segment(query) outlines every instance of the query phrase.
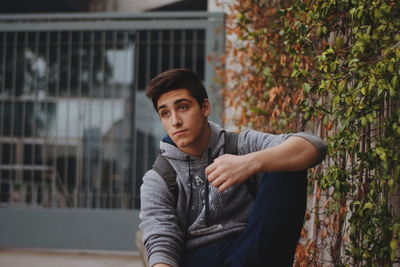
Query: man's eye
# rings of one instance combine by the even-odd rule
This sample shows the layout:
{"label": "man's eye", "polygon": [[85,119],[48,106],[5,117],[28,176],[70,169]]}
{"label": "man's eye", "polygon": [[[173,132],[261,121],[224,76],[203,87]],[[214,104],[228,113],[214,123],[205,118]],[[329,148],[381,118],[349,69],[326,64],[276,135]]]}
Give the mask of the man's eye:
{"label": "man's eye", "polygon": [[181,110],[185,110],[188,109],[188,106],[186,105],[183,105],[179,106],[180,111]]}
{"label": "man's eye", "polygon": [[169,112],[167,111],[163,111],[160,113],[161,117],[165,117],[168,116]]}

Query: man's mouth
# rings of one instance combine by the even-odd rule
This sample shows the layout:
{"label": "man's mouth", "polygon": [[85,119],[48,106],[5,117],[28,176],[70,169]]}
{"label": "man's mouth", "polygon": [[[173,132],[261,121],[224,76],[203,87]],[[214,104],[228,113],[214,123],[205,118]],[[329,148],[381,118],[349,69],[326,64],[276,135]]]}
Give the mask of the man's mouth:
{"label": "man's mouth", "polygon": [[186,130],[181,130],[174,132],[173,135],[176,136],[180,135],[188,131]]}

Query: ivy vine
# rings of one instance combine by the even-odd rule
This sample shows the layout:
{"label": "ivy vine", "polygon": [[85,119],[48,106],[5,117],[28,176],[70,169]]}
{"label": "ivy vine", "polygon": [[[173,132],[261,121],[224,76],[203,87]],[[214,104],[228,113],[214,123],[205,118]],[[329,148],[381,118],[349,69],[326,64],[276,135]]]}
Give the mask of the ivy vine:
{"label": "ivy vine", "polygon": [[399,259],[400,223],[400,200],[399,196],[400,166],[400,1],[368,0],[289,0],[285,1],[237,0],[229,6],[231,12],[228,16],[227,33],[236,38],[229,38],[223,67],[217,70],[225,87],[224,92],[227,106],[236,108],[239,112],[234,121],[238,127],[249,126],[259,130],[274,132],[306,130],[313,131],[326,139],[328,146],[328,158],[323,166],[310,171],[310,196],[315,200],[307,215],[308,223],[304,229],[302,243],[297,249],[296,266],[390,266]]}

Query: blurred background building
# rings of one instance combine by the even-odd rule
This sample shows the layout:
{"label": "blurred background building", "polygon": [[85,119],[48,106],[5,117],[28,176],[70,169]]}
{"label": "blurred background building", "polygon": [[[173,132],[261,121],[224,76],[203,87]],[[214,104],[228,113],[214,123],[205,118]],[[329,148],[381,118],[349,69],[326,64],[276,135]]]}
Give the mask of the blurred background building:
{"label": "blurred background building", "polygon": [[208,87],[214,110],[212,120],[219,122],[222,109],[218,89],[213,80],[215,75],[213,66],[224,50],[224,18],[222,13],[207,12],[208,2],[203,0],[58,0],[16,0],[3,3],[0,12],[0,230],[0,247],[27,247],[128,250],[134,250],[134,234],[137,228],[140,203],[140,187],[144,172],[150,168],[158,151],[158,144],[164,133],[151,103],[143,93],[149,80],[158,73],[171,68],[192,68]]}

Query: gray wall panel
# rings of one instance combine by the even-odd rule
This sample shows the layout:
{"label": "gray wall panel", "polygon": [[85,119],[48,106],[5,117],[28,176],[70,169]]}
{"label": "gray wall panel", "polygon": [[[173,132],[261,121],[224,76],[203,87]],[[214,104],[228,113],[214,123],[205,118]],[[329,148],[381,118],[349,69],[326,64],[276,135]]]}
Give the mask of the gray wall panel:
{"label": "gray wall panel", "polygon": [[135,234],[138,224],[138,210],[65,209],[37,209],[15,208],[0,208],[0,247],[50,248],[55,249],[86,249],[105,250],[132,251],[136,250],[135,241]]}

